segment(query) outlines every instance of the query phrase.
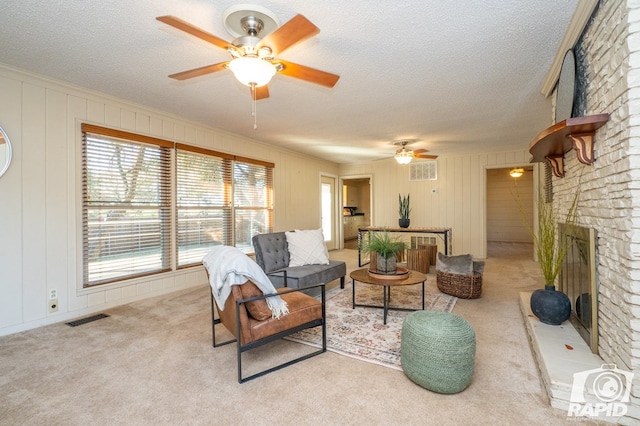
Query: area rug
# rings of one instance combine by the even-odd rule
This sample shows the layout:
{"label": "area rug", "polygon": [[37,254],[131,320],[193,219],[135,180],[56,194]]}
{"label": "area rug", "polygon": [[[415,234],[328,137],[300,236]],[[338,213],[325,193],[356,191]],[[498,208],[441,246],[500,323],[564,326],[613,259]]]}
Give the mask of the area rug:
{"label": "area rug", "polygon": [[[352,294],[351,285],[333,295],[328,294],[326,304],[327,349],[333,352],[391,368],[401,370],[400,357],[400,339],[403,320],[411,312],[389,310],[387,320],[387,325],[383,324],[383,308],[356,307],[352,310]],[[396,307],[421,309],[420,297],[421,293],[420,285],[397,288],[392,290],[390,307]],[[451,312],[458,298],[444,294],[425,291],[425,310]],[[382,305],[382,287],[356,283],[356,300],[358,304]],[[318,347],[321,347],[321,327],[315,327],[293,335],[288,339]]]}

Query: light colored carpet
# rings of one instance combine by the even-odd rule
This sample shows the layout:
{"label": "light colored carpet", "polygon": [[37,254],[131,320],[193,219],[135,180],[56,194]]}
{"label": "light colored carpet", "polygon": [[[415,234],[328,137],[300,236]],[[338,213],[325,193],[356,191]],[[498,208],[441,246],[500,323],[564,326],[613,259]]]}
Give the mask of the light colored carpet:
{"label": "light colored carpet", "polygon": [[[326,307],[327,323],[326,327],[327,349],[331,351],[365,361],[401,370],[400,357],[400,339],[403,320],[410,313],[406,311],[388,310],[387,324],[384,324],[383,309],[366,307],[352,307],[352,285],[347,285],[345,289],[328,296]],[[421,285],[395,288],[392,290],[391,307],[420,309]],[[356,300],[358,304],[381,306],[383,302],[382,287],[357,283],[356,288]],[[457,298],[440,293],[430,291],[425,293],[425,310],[451,312],[455,304]],[[321,347],[321,326],[301,331],[290,337],[289,339],[317,347]]]}
{"label": "light colored carpet", "polygon": [[[235,346],[229,345],[215,349],[211,345],[210,304],[208,287],[204,286],[108,310],[111,317],[74,328],[57,324],[0,338],[0,425],[227,425],[231,424],[328,425],[400,424],[405,425],[514,425],[518,424],[559,425],[567,423],[566,412],[551,408],[545,399],[518,306],[518,293],[539,288],[543,281],[531,256],[531,246],[502,244],[491,248],[484,275],[483,296],[475,300],[458,300],[453,311],[469,320],[477,334],[476,368],[471,385],[458,395],[440,395],[417,386],[399,371],[328,352],[241,385],[237,383]],[[310,347],[297,343],[284,341],[250,352],[246,363],[258,365],[277,356]],[[357,251],[344,250],[330,253],[332,258],[348,260],[348,271],[356,269]],[[431,274],[428,283],[436,285]]]}

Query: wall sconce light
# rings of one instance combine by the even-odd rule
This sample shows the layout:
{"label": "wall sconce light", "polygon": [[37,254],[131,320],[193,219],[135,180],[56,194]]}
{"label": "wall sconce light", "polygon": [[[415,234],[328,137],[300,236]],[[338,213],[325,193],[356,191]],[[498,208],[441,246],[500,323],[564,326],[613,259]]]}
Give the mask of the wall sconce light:
{"label": "wall sconce light", "polygon": [[510,176],[514,178],[518,178],[522,176],[524,173],[524,169],[520,168],[514,168],[509,172]]}

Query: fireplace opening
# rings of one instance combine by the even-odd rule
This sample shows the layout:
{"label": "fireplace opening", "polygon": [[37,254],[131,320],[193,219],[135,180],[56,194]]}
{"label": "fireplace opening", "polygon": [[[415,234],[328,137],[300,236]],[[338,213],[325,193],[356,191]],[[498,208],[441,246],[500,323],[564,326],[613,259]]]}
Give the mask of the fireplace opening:
{"label": "fireplace opening", "polygon": [[598,315],[596,277],[595,238],[595,229],[573,225],[559,224],[560,237],[567,244],[568,250],[559,275],[560,289],[569,297],[572,307],[570,321],[595,354],[598,354]]}

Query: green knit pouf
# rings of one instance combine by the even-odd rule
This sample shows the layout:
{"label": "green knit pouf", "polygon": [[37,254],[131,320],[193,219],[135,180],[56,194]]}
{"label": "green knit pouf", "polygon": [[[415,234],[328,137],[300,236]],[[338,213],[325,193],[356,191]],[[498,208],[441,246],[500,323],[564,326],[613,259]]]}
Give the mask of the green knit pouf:
{"label": "green knit pouf", "polygon": [[468,321],[461,317],[452,313],[423,311],[417,311],[408,315],[403,323],[401,337],[401,364],[405,373],[412,381],[425,388],[432,391],[445,394],[451,394],[461,392],[470,384],[474,370],[476,344],[475,333]]}

